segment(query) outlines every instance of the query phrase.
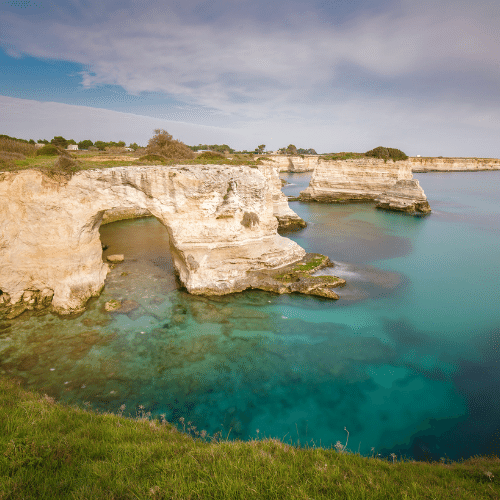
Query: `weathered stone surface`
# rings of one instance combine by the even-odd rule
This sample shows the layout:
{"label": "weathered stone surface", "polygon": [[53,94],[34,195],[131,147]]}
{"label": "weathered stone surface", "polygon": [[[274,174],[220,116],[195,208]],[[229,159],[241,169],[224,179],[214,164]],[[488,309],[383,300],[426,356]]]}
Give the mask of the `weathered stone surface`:
{"label": "weathered stone surface", "polygon": [[[38,171],[0,172],[0,288],[9,301],[3,300],[3,309],[35,307],[39,299],[23,295],[27,290],[39,295],[45,290],[53,290],[52,309],[61,314],[83,311],[87,300],[101,292],[109,266],[103,262],[99,228],[105,211],[120,208],[139,208],[148,211],[164,224],[169,231],[172,259],[180,280],[190,293],[224,294],[245,289],[248,272],[282,266],[301,259],[306,252],[294,242],[277,234],[278,222],[274,214],[275,208],[281,213],[287,209],[269,179],[275,177],[280,194],[280,180],[275,168],[263,166],[257,169],[244,166],[191,166],[118,167],[107,169],[81,171],[69,178],[53,179]],[[258,215],[251,224],[241,224],[245,213]]]}
{"label": "weathered stone surface", "polygon": [[274,166],[265,165],[267,166],[260,166],[259,169],[267,178],[272,193],[273,205],[273,215],[277,218],[279,229],[297,229],[306,227],[306,222],[297,215],[288,205],[288,198],[281,190],[281,180],[279,176],[278,169]]}
{"label": "weathered stone surface", "polygon": [[122,254],[116,254],[114,255],[108,255],[107,258],[108,262],[113,263],[122,263],[124,260],[124,255]]}
{"label": "weathered stone surface", "polygon": [[400,161],[396,162],[370,158],[348,160],[320,160],[316,169],[315,169],[308,188],[300,193],[300,200],[305,201],[335,202],[352,201],[371,201],[394,184],[399,180],[412,179],[412,173],[410,163],[406,161]]}
{"label": "weathered stone surface", "polygon": [[106,224],[117,221],[122,220],[139,218],[144,217],[151,217],[152,215],[147,209],[143,209],[136,207],[132,208],[119,208],[108,210],[104,212],[101,224]]}
{"label": "weathered stone surface", "polygon": [[259,289],[280,294],[297,293],[319,296],[332,299],[337,299],[340,297],[331,289],[336,287],[345,285],[346,281],[341,278],[329,275],[325,276],[311,276],[311,274],[325,267],[333,267],[334,265],[326,255],[308,253],[301,260],[277,269],[269,270],[255,271],[249,274],[247,283],[249,288]]}
{"label": "weathered stone surface", "polygon": [[376,207],[388,210],[400,211],[408,213],[419,213],[423,214],[430,213],[431,210],[423,189],[421,188],[417,179],[403,180],[398,181],[389,189],[380,195],[375,199],[376,203]]}
{"label": "weathered stone surface", "polygon": [[500,159],[486,158],[444,158],[426,157],[420,158],[416,157],[412,157],[408,160],[411,165],[413,172],[455,171],[471,171],[494,170],[500,170]]}
{"label": "weathered stone surface", "polygon": [[264,165],[274,166],[277,167],[280,172],[289,172],[293,173],[313,171],[317,167],[319,155],[273,155],[268,157],[270,160],[261,160]]}

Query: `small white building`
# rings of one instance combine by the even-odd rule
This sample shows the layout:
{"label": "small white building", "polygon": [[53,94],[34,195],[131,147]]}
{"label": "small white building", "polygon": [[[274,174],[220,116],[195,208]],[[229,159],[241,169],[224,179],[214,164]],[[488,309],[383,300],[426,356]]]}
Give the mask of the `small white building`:
{"label": "small white building", "polygon": [[420,158],[422,156],[420,155],[416,155],[417,158]]}
{"label": "small white building", "polygon": [[37,149],[41,148],[46,145],[43,143],[36,143],[35,146],[36,150]]}
{"label": "small white building", "polygon": [[68,150],[72,150],[72,151],[80,149],[78,147],[78,145],[74,144],[76,145],[68,145],[66,149]]}

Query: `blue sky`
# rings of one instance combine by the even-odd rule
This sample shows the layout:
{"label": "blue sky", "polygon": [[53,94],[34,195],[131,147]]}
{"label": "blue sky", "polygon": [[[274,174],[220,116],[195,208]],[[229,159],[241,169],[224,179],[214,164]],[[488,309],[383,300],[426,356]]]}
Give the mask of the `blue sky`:
{"label": "blue sky", "polygon": [[0,133],[37,140],[62,135],[68,138],[146,143],[155,128],[162,127],[188,144],[227,143],[238,149],[251,149],[264,142],[270,150],[293,143],[298,147],[314,148],[319,152],[364,151],[380,145],[396,147],[412,155],[500,157],[500,4],[496,1],[485,1],[333,0],[287,1],[231,0],[144,2],[80,0],[58,1],[3,0],[0,6]]}

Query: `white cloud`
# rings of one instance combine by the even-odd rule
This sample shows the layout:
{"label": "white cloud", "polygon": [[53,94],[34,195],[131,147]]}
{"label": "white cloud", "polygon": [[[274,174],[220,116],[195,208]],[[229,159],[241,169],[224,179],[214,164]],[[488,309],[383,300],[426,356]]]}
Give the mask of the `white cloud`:
{"label": "white cloud", "polygon": [[[196,108],[224,117],[232,129],[211,129],[218,140],[203,139],[210,128],[196,127],[182,129],[187,143],[222,142],[249,149],[262,142],[274,148],[290,143],[323,151],[340,150],[366,150],[381,144],[400,148],[411,154],[500,156],[497,138],[500,128],[500,106],[489,95],[478,95],[473,83],[463,82],[465,99],[447,91],[445,75],[483,74],[500,85],[499,7],[480,1],[470,5],[459,0],[451,5],[434,2],[401,2],[398,8],[369,17],[360,13],[348,22],[335,26],[319,19],[313,11],[290,17],[284,23],[258,22],[254,19],[223,18],[211,23],[189,20],[154,4],[142,11],[116,10],[90,21],[77,10],[73,18],[39,20],[7,12],[0,22],[0,43],[9,50],[37,57],[75,61],[89,68],[82,73],[82,85],[117,84],[135,95],[145,91],[165,92],[186,104],[186,119]],[[146,141],[158,120],[132,115],[121,122],[117,115],[81,107],[82,118],[78,126],[65,116],[62,108],[58,108],[57,117],[50,129],[57,135],[80,136],[84,114],[90,120],[83,135],[102,138]],[[345,63],[374,78],[365,89],[356,88],[344,81],[340,87],[336,79]],[[404,85],[392,95],[377,89],[382,83],[415,79],[424,75],[430,87],[405,92]],[[180,124],[173,121],[171,126],[162,126],[173,133]],[[49,125],[41,116],[34,123]],[[438,102],[434,89],[440,89]]]}
{"label": "white cloud", "polygon": [[168,93],[187,103],[210,107],[225,113],[248,118],[262,118],[287,109],[305,100],[311,88],[328,88],[341,63],[348,62],[381,77],[395,77],[443,69],[443,65],[449,70],[463,70],[464,66],[472,64],[496,74],[500,81],[498,28],[498,17],[481,18],[481,9],[476,4],[468,11],[460,10],[453,15],[427,3],[425,11],[413,12],[405,10],[397,15],[387,12],[370,18],[359,15],[347,25],[334,27],[323,23],[313,14],[290,21],[287,27],[247,21],[242,29],[238,22],[223,24],[203,24],[185,21],[171,12],[147,10],[129,17],[126,11],[117,11],[90,25],[58,20],[41,22],[9,13],[4,16],[1,40],[22,52],[38,57],[68,60],[88,65],[89,71],[82,75],[83,85],[116,84],[130,92],[159,91]]}
{"label": "white cloud", "polygon": [[231,143],[241,143],[245,140],[234,130],[166,120],[96,108],[77,106],[53,102],[44,102],[0,96],[1,133],[20,138],[47,139],[60,135],[80,141],[85,139],[111,141],[123,140],[127,143],[136,142],[141,145],[146,145],[155,128],[163,128],[169,131],[174,137],[190,145],[205,143],[211,144],[220,142],[223,137]]}

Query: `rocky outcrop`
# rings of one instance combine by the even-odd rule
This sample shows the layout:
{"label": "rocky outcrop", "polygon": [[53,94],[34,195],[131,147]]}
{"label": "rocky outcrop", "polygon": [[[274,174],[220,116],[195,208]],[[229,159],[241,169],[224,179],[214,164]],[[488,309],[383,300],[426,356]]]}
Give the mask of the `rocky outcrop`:
{"label": "rocky outcrop", "polygon": [[60,315],[83,311],[87,300],[101,292],[109,267],[103,262],[99,230],[105,211],[117,209],[139,209],[148,211],[168,228],[172,258],[180,280],[190,293],[222,295],[254,286],[256,281],[249,282],[249,273],[281,267],[301,259],[306,253],[298,244],[277,234],[278,221],[273,214],[281,202],[267,178],[278,174],[246,166],[205,166],[117,167],[108,169],[79,171],[70,178],[55,179],[35,170],[0,173],[0,308],[9,313],[50,305]]}
{"label": "rocky outcrop", "polygon": [[413,172],[438,172],[461,171],[472,171],[495,170],[500,170],[500,159],[482,158],[453,158],[411,157],[408,161],[410,162]]}
{"label": "rocky outcrop", "polygon": [[[259,167],[260,171],[266,175],[273,193],[273,212],[278,221],[278,229],[297,229],[306,227],[305,221],[298,216],[289,206],[287,197],[282,193],[281,188],[287,182],[279,178],[277,166],[269,165]],[[153,216],[147,209],[142,209],[138,207],[132,208],[117,208],[106,211],[103,215],[102,225],[121,220]]]}
{"label": "rocky outcrop", "polygon": [[313,171],[317,167],[319,156],[315,155],[272,155],[260,160],[265,165],[276,166],[280,172],[288,172],[293,173]]}
{"label": "rocky outcrop", "polygon": [[282,183],[278,173],[278,169],[274,166],[269,166],[260,166],[259,169],[267,178],[272,193],[273,205],[273,215],[277,218],[280,230],[298,229],[306,227],[306,222],[297,215],[288,205],[288,199],[281,190]]}
{"label": "rocky outcrop", "polygon": [[410,180],[399,180],[389,189],[378,196],[375,200],[377,208],[414,214],[426,214],[431,212],[429,204],[423,190],[415,178]]}
{"label": "rocky outcrop", "polygon": [[348,160],[320,160],[313,174],[308,188],[300,193],[301,201],[337,202],[358,201],[372,201],[389,188],[393,186],[398,180],[412,180],[411,164],[406,161],[387,161],[370,158]]}

